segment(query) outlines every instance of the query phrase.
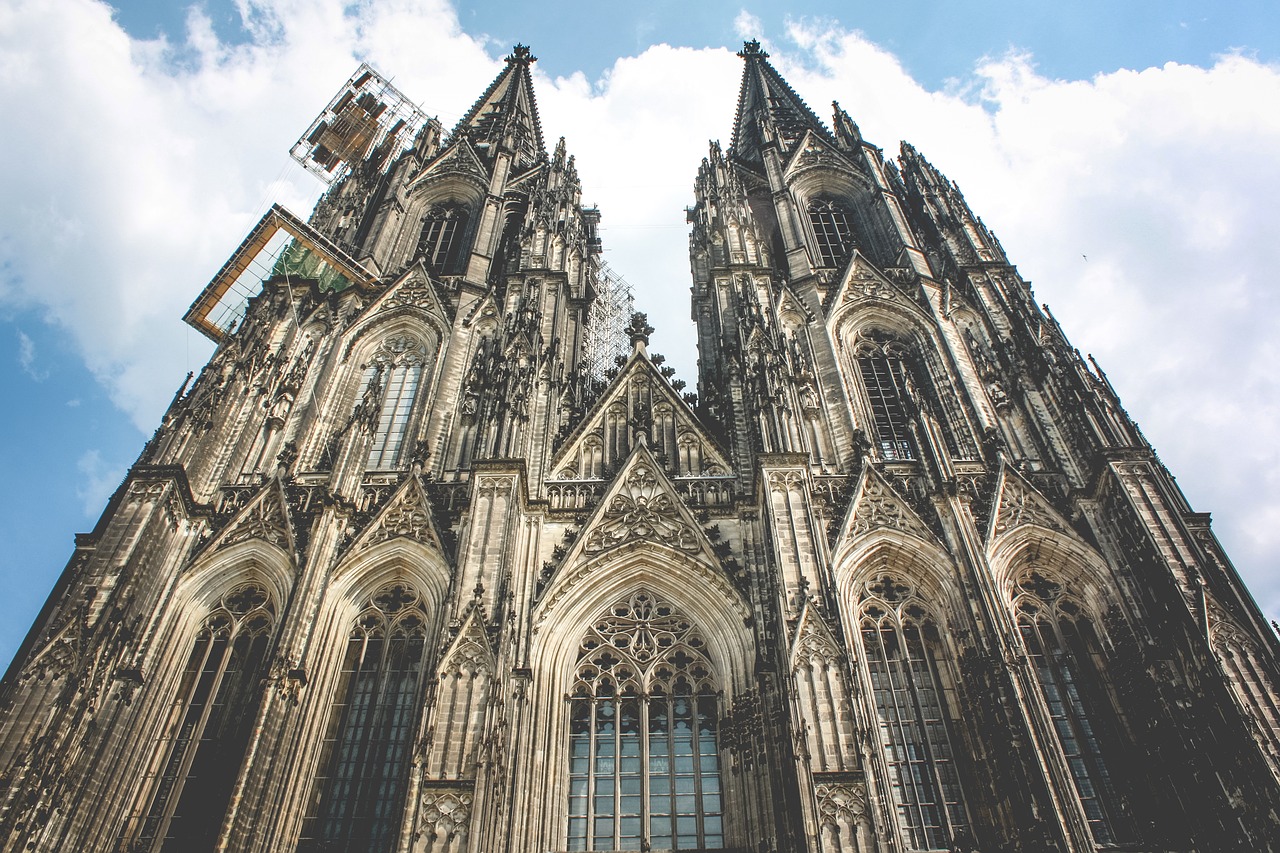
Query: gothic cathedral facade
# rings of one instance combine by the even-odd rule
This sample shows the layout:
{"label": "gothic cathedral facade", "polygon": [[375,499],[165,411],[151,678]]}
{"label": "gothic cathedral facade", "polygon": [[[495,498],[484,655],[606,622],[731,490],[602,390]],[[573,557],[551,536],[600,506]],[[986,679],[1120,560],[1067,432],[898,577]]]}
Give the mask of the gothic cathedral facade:
{"label": "gothic cathedral facade", "polygon": [[839,853],[1280,850],[1280,646],[1200,513],[1193,512],[1099,370],[1081,359],[954,186],[909,145],[887,160],[838,105],[827,127],[749,41],[731,144],[713,144],[698,170],[688,215],[699,372],[695,395],[649,349],[645,316],[633,316],[616,359],[587,359],[600,270],[597,210],[583,207],[573,157],[545,147],[523,46],[450,134],[430,120],[402,150],[369,149],[303,222],[276,208],[264,221],[294,237],[198,378],[182,389],[92,532],[77,537],[74,555],[1,685],[0,850],[495,853],[646,850]]}

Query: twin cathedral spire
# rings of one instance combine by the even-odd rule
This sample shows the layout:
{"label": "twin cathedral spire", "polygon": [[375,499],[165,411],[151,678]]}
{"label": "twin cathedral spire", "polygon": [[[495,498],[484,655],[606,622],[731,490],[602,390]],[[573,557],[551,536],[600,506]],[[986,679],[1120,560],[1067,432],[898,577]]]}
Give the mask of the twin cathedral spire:
{"label": "twin cathedral spire", "polygon": [[[1280,714],[1276,641],[1209,528],[1208,515],[1194,513],[1099,371],[1082,360],[956,187],[909,144],[890,160],[838,106],[824,125],[752,41],[742,47],[743,77],[728,147],[713,142],[696,172],[689,242],[700,370],[692,390],[652,352],[645,315],[614,324],[595,208],[583,207],[577,171],[563,139],[547,150],[535,100],[530,49],[517,44],[497,77],[453,129],[411,116],[393,125],[391,91],[363,68],[303,140],[332,185],[306,222],[273,208],[187,315],[219,347],[199,377],[183,388],[93,531],[85,535],[0,688],[0,850],[503,851],[727,850],[892,853],[951,850],[1264,849],[1280,834]],[[291,238],[240,317],[221,321],[214,311],[278,228]]]}

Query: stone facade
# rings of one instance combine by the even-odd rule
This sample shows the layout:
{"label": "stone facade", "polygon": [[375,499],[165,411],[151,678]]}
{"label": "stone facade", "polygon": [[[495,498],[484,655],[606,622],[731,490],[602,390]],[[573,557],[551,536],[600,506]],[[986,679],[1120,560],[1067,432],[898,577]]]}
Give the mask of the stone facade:
{"label": "stone facade", "polygon": [[697,172],[690,244],[701,373],[694,395],[647,349],[650,328],[636,315],[626,352],[600,382],[581,363],[599,267],[598,212],[583,208],[572,156],[544,145],[523,46],[450,135],[432,121],[392,164],[360,163],[319,202],[309,225],[375,277],[343,288],[298,274],[271,277],[197,379],[180,393],[93,532],[85,535],[2,685],[0,850],[491,851],[718,849],[765,851],[1191,851],[1280,849],[1279,646],[1210,530],[1208,515],[1194,513],[1099,371],[1082,361],[956,188],[910,146],[888,161],[838,106],[828,129],[749,42],[731,145],[714,144]]}

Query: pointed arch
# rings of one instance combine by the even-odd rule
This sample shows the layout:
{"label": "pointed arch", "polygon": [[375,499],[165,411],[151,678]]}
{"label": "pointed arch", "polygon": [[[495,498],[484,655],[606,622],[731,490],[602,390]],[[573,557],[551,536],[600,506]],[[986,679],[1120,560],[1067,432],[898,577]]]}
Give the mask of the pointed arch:
{"label": "pointed arch", "polygon": [[1091,548],[1064,531],[1051,530],[1033,521],[1015,527],[992,542],[991,566],[1016,630],[1017,640],[1029,666],[1024,676],[1034,708],[1031,723],[1048,729],[1043,739],[1054,763],[1060,763],[1095,844],[1114,844],[1133,840],[1136,832],[1128,794],[1140,781],[1119,776],[1137,766],[1129,754],[1133,746],[1111,691],[1105,654],[1108,643],[1102,620],[1117,596],[1105,560]]}
{"label": "pointed arch", "polygon": [[957,837],[965,834],[970,823],[958,768],[960,744],[955,634],[964,629],[964,598],[955,581],[952,559],[935,545],[887,528],[872,532],[839,555],[835,565],[840,613],[856,659],[863,705],[869,719],[875,721],[878,748],[872,762],[877,784],[893,807],[898,835],[905,850],[926,850],[950,847]]}
{"label": "pointed arch", "polygon": [[403,305],[384,312],[373,311],[343,336],[342,353],[323,409],[336,429],[327,436],[313,429],[312,445],[303,454],[322,470],[355,456],[362,467],[378,469],[407,467],[406,460],[429,408],[423,404],[437,385],[444,362],[441,353],[446,336],[444,319],[416,305]]}
{"label": "pointed arch", "polygon": [[[906,453],[911,440],[917,454],[930,444],[943,445],[955,459],[977,459],[978,450],[969,410],[955,389],[963,386],[958,380],[953,357],[932,320],[915,301],[860,256],[855,262],[846,296],[833,309],[826,324],[832,335],[845,382],[845,390],[859,415],[858,420],[888,460]],[[852,284],[875,282],[875,295],[867,296]]]}
{"label": "pointed arch", "polygon": [[617,600],[588,626],[579,644],[570,707],[567,845],[570,851],[688,848],[718,849],[724,846],[724,812],[718,737],[720,684],[715,665],[706,654],[706,644],[697,625],[663,597],[641,588]]}
{"label": "pointed arch", "polygon": [[302,842],[336,853],[391,851],[400,837],[410,760],[418,728],[418,716],[433,628],[428,603],[412,583],[399,579],[385,582],[362,602],[359,613],[348,630],[337,683],[332,691],[322,753],[313,783],[315,790],[303,827]]}
{"label": "pointed arch", "polygon": [[[667,603],[700,637],[699,654],[707,663],[707,672],[715,672],[719,715],[730,714],[736,702],[754,702],[756,650],[751,609],[719,570],[692,556],[646,542],[616,549],[567,565],[532,612],[534,633],[530,646],[531,706],[543,709],[533,725],[553,747],[526,758],[532,765],[533,778],[549,779],[546,789],[529,807],[539,811],[545,831],[543,847],[565,849],[568,827],[571,783],[570,738],[573,725],[580,736],[584,718],[571,699],[581,666],[589,662],[582,657],[585,629],[611,614],[616,605],[640,594]],[[744,811],[755,806],[742,791],[757,788],[754,778],[730,795],[725,811]],[[746,838],[726,838],[726,843],[746,843]],[[708,827],[704,822],[701,831],[709,838]]]}
{"label": "pointed arch", "polygon": [[537,664],[566,684],[576,653],[574,645],[554,642],[592,620],[598,612],[628,594],[644,588],[671,601],[703,628],[709,656],[720,663],[724,688],[730,697],[749,688],[756,655],[753,635],[745,624],[752,619],[752,610],[720,570],[672,549],[646,544],[623,553],[611,552],[564,568],[533,613],[538,638],[551,638],[535,643],[532,652]]}
{"label": "pointed arch", "polygon": [[157,669],[157,681],[168,686],[154,756],[143,776],[139,811],[124,832],[136,849],[166,853],[212,846],[216,841],[231,800],[262,699],[261,681],[267,674],[276,633],[292,584],[292,565],[275,547],[259,540],[249,540],[212,555],[179,581],[166,609],[169,626],[162,634],[175,638],[172,646],[191,649],[178,669],[178,658]]}

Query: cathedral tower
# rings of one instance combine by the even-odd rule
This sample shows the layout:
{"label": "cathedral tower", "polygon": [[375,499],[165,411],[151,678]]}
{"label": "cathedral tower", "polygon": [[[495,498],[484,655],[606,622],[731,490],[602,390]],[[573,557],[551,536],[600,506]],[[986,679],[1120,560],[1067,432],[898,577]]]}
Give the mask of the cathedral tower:
{"label": "cathedral tower", "polygon": [[[653,353],[644,314],[620,330],[596,227],[563,140],[547,151],[523,45],[453,130],[397,110],[394,90],[363,68],[298,144],[308,167],[334,181],[307,222],[273,207],[186,316],[219,347],[199,377],[184,386],[92,533],[86,533],[1,686],[0,850],[516,853],[669,849],[844,853],[928,851],[1267,850],[1280,843],[1280,647],[1211,532],[1207,514],[1194,514],[1096,366],[1083,361],[954,186],[909,145],[888,161],[838,106],[827,127],[749,41],[730,146],[713,143],[696,176],[690,249],[700,362],[696,395]],[[262,286],[243,309],[221,314],[256,267]]]}

